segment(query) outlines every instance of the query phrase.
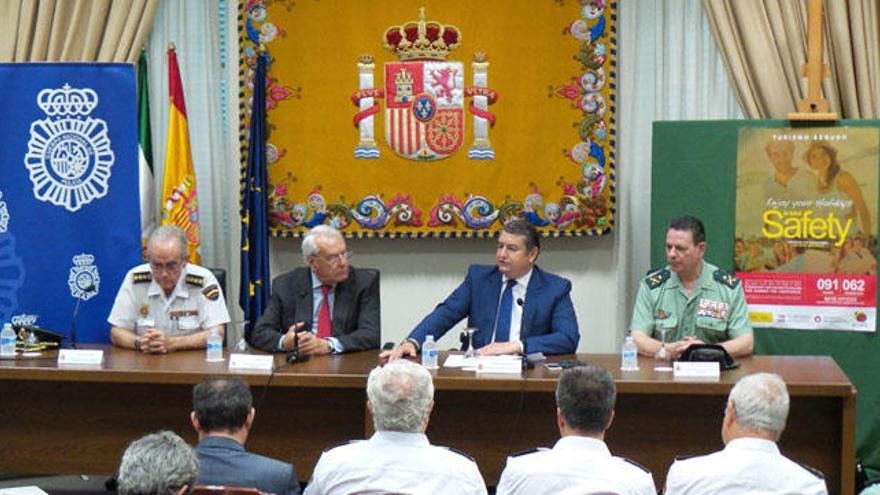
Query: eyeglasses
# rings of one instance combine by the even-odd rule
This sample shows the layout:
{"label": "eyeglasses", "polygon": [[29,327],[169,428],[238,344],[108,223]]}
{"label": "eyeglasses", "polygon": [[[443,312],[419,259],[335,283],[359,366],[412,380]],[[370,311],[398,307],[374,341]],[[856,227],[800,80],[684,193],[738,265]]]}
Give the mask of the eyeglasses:
{"label": "eyeglasses", "polygon": [[351,258],[353,253],[350,249],[335,255],[325,255],[327,256],[316,255],[312,256],[315,258],[320,259],[333,266],[336,266],[342,263],[343,260],[347,260]]}
{"label": "eyeglasses", "polygon": [[171,262],[163,263],[159,263],[151,261],[149,263],[151,270],[155,272],[167,272],[172,273],[178,271],[181,267],[183,262],[179,260]]}

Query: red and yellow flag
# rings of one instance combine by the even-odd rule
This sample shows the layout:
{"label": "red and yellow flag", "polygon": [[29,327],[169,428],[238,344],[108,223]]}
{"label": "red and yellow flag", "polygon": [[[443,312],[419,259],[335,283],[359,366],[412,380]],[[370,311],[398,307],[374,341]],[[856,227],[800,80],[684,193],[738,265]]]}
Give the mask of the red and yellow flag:
{"label": "red and yellow flag", "polygon": [[170,105],[166,153],[162,189],[162,225],[176,225],[185,232],[189,243],[189,261],[196,264],[200,263],[199,247],[200,237],[197,192],[189,138],[184,96],[176,54],[172,45],[168,51]]}

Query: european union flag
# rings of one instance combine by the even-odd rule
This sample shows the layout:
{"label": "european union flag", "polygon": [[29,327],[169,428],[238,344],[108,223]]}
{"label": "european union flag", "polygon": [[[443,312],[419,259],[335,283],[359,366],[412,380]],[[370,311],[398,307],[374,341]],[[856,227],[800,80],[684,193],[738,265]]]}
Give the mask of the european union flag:
{"label": "european union flag", "polygon": [[245,176],[242,186],[243,191],[241,247],[241,275],[240,302],[247,324],[245,331],[246,336],[268,304],[270,293],[270,278],[267,230],[267,170],[265,146],[266,142],[266,96],[265,98],[267,54],[261,53],[257,58],[257,65],[253,85],[253,93],[249,143]]}

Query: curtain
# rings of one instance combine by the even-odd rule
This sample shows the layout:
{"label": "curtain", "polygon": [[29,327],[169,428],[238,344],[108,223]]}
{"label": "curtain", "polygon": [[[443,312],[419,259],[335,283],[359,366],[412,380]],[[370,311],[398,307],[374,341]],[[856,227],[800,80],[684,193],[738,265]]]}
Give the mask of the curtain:
{"label": "curtain", "polygon": [[[620,328],[628,328],[636,288],[649,268],[650,250],[650,194],[664,194],[651,189],[652,122],[660,120],[687,120],[743,118],[710,30],[708,20],[698,0],[663,0],[665,1],[620,2],[620,65],[619,182],[620,186],[618,226],[614,247],[617,260],[618,303],[617,318]],[[617,328],[617,345],[623,341],[624,333]],[[695,205],[692,214],[699,216],[699,205]]]}
{"label": "curtain", "polygon": [[136,62],[151,27],[155,13],[159,5],[159,0],[4,0],[0,5],[0,62],[86,61],[111,62]]}
{"label": "curtain", "polygon": [[[801,66],[806,60],[806,33],[807,13],[806,0],[703,0],[703,5],[709,17],[714,35],[739,101],[747,116],[754,119],[787,118],[788,113],[796,110],[798,102],[806,95],[806,81],[801,75]],[[880,114],[880,66],[878,29],[880,9],[876,0],[824,1],[825,26],[824,61],[830,65],[830,75],[822,83],[823,95],[829,102],[831,111],[838,113],[841,118],[856,119],[878,118]]]}

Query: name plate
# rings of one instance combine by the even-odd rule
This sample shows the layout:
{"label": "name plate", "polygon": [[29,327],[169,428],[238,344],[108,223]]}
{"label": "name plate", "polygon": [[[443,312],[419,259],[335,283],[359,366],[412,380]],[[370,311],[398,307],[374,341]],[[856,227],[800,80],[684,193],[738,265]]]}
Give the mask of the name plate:
{"label": "name plate", "polygon": [[103,362],[103,350],[69,349],[60,349],[58,356],[58,365],[96,365],[100,366]]}
{"label": "name plate", "polygon": [[502,356],[481,356],[477,358],[476,363],[475,372],[482,374],[522,374],[522,359],[518,356],[512,356],[504,355]]}
{"label": "name plate", "polygon": [[274,365],[274,355],[258,355],[238,353],[232,353],[229,357],[229,370],[254,370],[271,372]]}
{"label": "name plate", "polygon": [[679,378],[720,379],[720,364],[717,362],[692,362],[676,361],[673,366],[673,374],[674,378]]}

